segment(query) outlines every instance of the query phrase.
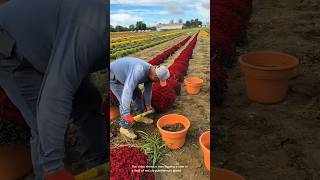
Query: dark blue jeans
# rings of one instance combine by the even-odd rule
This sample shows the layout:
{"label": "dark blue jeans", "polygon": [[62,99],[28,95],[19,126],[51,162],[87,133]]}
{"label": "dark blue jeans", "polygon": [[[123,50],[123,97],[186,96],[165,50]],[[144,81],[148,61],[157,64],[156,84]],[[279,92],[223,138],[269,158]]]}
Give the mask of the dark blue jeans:
{"label": "dark blue jeans", "polygon": [[[80,148],[81,158],[93,167],[103,163],[107,161],[109,157],[107,142],[109,141],[105,113],[103,113],[101,106],[102,99],[100,93],[92,82],[87,78],[83,80],[83,81],[75,96],[73,103],[73,108],[69,123],[76,122],[80,127],[78,135],[81,147]],[[19,60],[15,58],[11,58],[9,59],[0,59],[0,67],[8,73],[12,75],[13,79],[12,83],[16,85],[17,89],[15,89],[19,94],[19,97],[22,97],[22,101],[27,102],[25,107],[32,112],[34,117],[29,118],[25,118],[26,121],[31,130],[31,139],[30,139],[32,158],[35,176],[37,180],[44,180],[44,169],[41,165],[41,157],[39,151],[39,147],[40,143],[38,133],[38,129],[43,127],[38,127],[36,120],[36,109],[39,91],[42,81],[43,75],[37,71],[25,60]],[[12,93],[13,87],[1,86],[7,93],[10,99],[12,98],[16,98],[17,94]],[[54,128],[46,129],[53,137],[56,133]],[[0,83],[9,80],[1,76]],[[56,167],[55,162],[51,166]],[[1,83],[5,85],[9,83]]]}
{"label": "dark blue jeans", "polygon": [[[121,104],[121,98],[124,86],[124,85],[115,79],[113,79],[114,77],[113,73],[110,73],[110,88],[113,93],[117,98],[120,104],[119,108],[120,110],[120,114],[121,116],[119,120],[119,123],[122,128],[124,128],[128,129],[132,127],[131,124],[123,119],[123,112]],[[134,114],[139,114],[145,111],[145,108],[144,103],[142,99],[142,94],[139,88],[138,87],[134,90],[133,95],[133,101],[135,102],[136,106],[136,110]]]}

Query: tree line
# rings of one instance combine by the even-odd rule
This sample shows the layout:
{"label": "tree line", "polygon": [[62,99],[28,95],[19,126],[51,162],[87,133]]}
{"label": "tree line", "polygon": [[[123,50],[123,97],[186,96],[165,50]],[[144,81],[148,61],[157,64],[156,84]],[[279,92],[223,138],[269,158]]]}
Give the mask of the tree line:
{"label": "tree line", "polygon": [[[114,26],[110,25],[110,31],[113,32],[134,31],[143,30],[150,30],[154,31],[156,30],[156,26],[154,26],[148,27],[143,21],[139,21],[134,24],[127,26],[129,27],[118,25]],[[202,25],[202,21],[199,21],[199,19],[193,19],[189,20],[184,23],[183,22],[181,18],[180,20],[179,18],[178,23],[183,23],[183,27],[184,29],[191,28],[201,27]],[[170,20],[170,24],[172,24],[175,22],[172,20]]]}

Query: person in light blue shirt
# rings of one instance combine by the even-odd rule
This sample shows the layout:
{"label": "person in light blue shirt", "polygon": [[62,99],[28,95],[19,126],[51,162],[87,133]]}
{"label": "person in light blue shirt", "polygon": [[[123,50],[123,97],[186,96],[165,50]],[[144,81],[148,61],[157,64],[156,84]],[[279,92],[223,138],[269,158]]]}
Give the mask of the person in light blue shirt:
{"label": "person in light blue shirt", "polygon": [[[154,66],[148,63],[141,59],[130,57],[124,57],[126,58],[121,58],[115,61],[110,64],[110,88],[113,93],[117,98],[120,104],[120,111],[121,117],[119,122],[121,127],[119,132],[132,139],[138,138],[131,128],[134,124],[133,113],[131,113],[131,105],[132,99],[135,103],[137,109],[134,114],[138,114],[142,113],[146,110],[153,110],[153,107],[151,106],[152,90],[152,82],[159,82],[163,85],[165,85],[166,81],[170,76],[168,68],[164,66]],[[143,118],[142,122],[148,124],[152,124],[153,122],[150,118]],[[144,95],[142,96],[141,92],[138,86],[140,84],[144,84]]]}

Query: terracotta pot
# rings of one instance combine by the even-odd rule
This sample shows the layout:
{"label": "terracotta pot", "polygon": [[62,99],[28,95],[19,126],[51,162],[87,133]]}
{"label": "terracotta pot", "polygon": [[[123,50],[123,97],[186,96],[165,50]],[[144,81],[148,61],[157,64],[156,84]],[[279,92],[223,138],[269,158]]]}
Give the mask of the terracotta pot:
{"label": "terracotta pot", "polygon": [[204,158],[205,166],[209,172],[210,170],[210,131],[207,131],[205,132],[200,136],[199,141],[203,154]]}
{"label": "terracotta pot", "polygon": [[238,59],[241,65],[242,72],[244,73],[246,86],[247,95],[250,100],[262,103],[276,103],[282,101],[286,97],[287,93],[288,85],[288,81],[294,72],[294,68],[298,65],[298,60],[293,56],[281,53],[275,52],[259,51],[261,52],[254,52],[243,55]]}
{"label": "terracotta pot", "polygon": [[[176,114],[169,114],[164,116],[163,116],[158,120],[157,125],[163,140],[166,146],[171,149],[177,149],[183,146],[185,142],[185,140],[188,130],[190,126],[190,122],[189,119],[184,116]],[[175,123],[180,123],[184,125],[184,129],[180,131],[175,132],[167,131],[161,128],[164,126],[171,125],[177,124]]]}
{"label": "terracotta pot", "polygon": [[203,80],[199,78],[195,77],[188,77],[190,78],[186,78],[184,81],[187,93],[192,95],[199,94],[201,87],[203,83]]}
{"label": "terracotta pot", "polygon": [[120,116],[120,113],[119,108],[114,106],[110,106],[110,121],[114,120]]}
{"label": "terracotta pot", "polygon": [[216,180],[246,180],[246,179],[236,173],[233,172],[229,170],[217,168],[214,168],[213,171],[213,179]]}
{"label": "terracotta pot", "polygon": [[5,179],[3,180],[10,179],[19,179],[31,173],[32,169],[31,153],[29,148],[13,145],[6,145],[0,147],[0,179]]}

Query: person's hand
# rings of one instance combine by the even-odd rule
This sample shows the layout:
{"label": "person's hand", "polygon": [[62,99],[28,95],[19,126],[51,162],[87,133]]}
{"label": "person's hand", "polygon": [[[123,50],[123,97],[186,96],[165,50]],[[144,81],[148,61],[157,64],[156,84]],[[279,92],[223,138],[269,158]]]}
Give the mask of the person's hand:
{"label": "person's hand", "polygon": [[134,121],[135,123],[134,119],[132,115],[126,115],[128,116],[124,116],[123,118],[126,122],[127,121],[132,125],[134,125]]}
{"label": "person's hand", "polygon": [[147,105],[146,107],[147,111],[154,110],[154,109],[151,105]]}
{"label": "person's hand", "polygon": [[75,180],[75,179],[72,175],[71,173],[66,170],[63,170],[63,171],[56,173],[45,173],[45,179],[48,180]]}

